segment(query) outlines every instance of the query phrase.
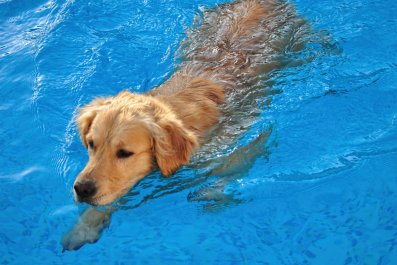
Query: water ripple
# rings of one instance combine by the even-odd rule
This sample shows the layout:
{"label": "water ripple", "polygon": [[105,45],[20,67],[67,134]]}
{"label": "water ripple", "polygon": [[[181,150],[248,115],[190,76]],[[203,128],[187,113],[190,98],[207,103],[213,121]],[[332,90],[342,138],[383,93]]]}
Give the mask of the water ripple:
{"label": "water ripple", "polygon": [[0,179],[7,180],[9,180],[13,182],[25,181],[24,178],[32,174],[33,173],[45,171],[46,169],[42,167],[36,166],[32,166],[17,173],[6,175],[0,175]]}

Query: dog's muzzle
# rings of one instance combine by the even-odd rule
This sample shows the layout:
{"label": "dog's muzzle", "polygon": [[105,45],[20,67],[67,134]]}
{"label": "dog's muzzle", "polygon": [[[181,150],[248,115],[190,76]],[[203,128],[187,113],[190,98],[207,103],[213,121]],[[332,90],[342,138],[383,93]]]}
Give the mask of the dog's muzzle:
{"label": "dog's muzzle", "polygon": [[97,190],[95,183],[92,181],[87,181],[83,182],[79,182],[75,183],[74,188],[76,194],[78,198],[78,201],[88,201],[96,194]]}

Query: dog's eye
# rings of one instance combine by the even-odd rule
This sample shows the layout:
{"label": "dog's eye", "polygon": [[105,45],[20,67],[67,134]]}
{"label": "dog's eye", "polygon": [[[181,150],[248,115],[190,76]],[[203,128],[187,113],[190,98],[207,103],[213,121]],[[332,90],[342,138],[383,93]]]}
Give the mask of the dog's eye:
{"label": "dog's eye", "polygon": [[93,140],[91,140],[88,142],[88,146],[92,149],[94,149],[94,144]]}
{"label": "dog's eye", "polygon": [[127,158],[134,154],[134,153],[123,149],[119,149],[116,153],[116,156],[119,158]]}

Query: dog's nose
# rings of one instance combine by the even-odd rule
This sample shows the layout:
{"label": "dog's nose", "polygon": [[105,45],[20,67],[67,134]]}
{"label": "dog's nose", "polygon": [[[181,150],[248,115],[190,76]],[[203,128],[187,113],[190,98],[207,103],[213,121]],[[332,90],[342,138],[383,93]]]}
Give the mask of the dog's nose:
{"label": "dog's nose", "polygon": [[88,181],[84,182],[78,182],[74,185],[74,189],[77,195],[81,198],[87,198],[91,197],[96,193],[97,189],[95,183],[92,181]]}

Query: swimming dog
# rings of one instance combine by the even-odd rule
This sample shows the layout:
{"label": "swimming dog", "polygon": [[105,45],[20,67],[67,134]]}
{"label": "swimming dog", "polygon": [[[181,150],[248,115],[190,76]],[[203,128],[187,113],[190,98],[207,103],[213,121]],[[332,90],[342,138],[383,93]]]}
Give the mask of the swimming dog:
{"label": "swimming dog", "polygon": [[[203,11],[203,18],[198,18],[182,43],[179,51],[181,61],[174,73],[167,81],[145,94],[139,94],[128,91],[123,91],[117,95],[104,98],[97,98],[80,109],[76,119],[82,142],[88,150],[89,160],[86,166],[75,180],[73,188],[76,201],[96,205],[105,205],[115,201],[126,193],[139,181],[157,167],[165,177],[170,176],[182,166],[188,164],[192,155],[206,139],[209,131],[218,124],[221,115],[238,118],[235,112],[255,108],[254,104],[243,102],[242,98],[252,89],[266,90],[260,82],[267,79],[270,72],[283,66],[282,54],[301,50],[304,45],[301,36],[307,33],[306,23],[295,11],[291,4],[273,0],[242,0],[220,5],[216,8]],[[91,208],[84,212],[76,225],[64,238],[62,243],[65,250],[77,249],[88,242],[95,242],[99,237],[101,232],[109,223],[111,213],[116,209],[111,207],[103,211]],[[242,161],[242,156],[253,161],[259,150],[251,145],[240,151],[234,152],[225,167],[219,167],[218,171],[226,168],[225,174],[231,174],[239,169],[238,161]],[[252,144],[267,140],[265,134]]]}
{"label": "swimming dog", "polygon": [[244,0],[222,5],[216,9],[205,12],[202,24],[189,34],[181,46],[182,54],[182,62],[176,71],[165,83],[145,94],[140,94],[124,91],[114,96],[96,99],[81,108],[76,120],[82,141],[89,153],[89,160],[86,166],[78,176],[74,184],[75,200],[95,205],[103,205],[111,203],[119,198],[132,188],[137,182],[149,174],[157,166],[164,176],[170,176],[183,165],[187,165],[193,153],[205,139],[208,131],[218,123],[222,109],[233,95],[240,93],[253,82],[280,64],[274,57],[285,49],[288,41],[285,31],[291,23],[294,14],[289,5],[269,0]]}

